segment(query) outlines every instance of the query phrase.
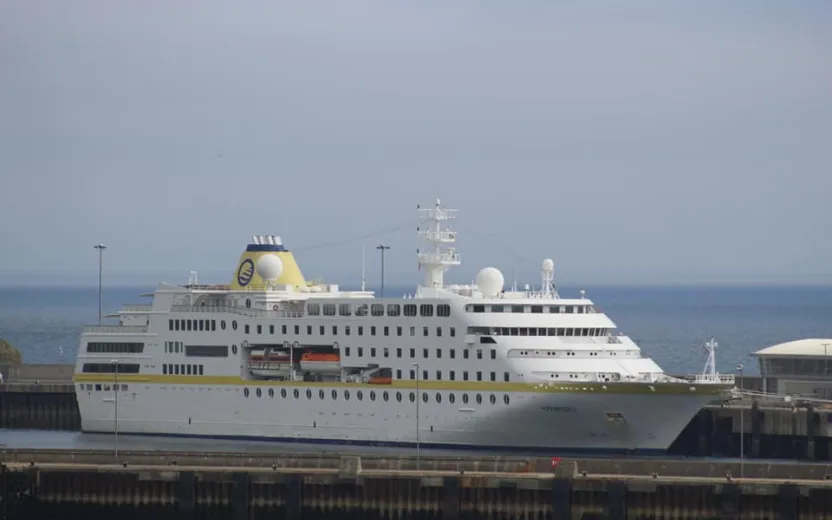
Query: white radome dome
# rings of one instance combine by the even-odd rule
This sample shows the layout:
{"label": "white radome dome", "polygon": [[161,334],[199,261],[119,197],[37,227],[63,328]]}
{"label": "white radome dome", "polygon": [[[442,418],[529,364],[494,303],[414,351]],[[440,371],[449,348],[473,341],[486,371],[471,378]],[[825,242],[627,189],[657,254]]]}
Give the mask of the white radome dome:
{"label": "white radome dome", "polygon": [[283,264],[281,260],[277,255],[271,254],[265,254],[257,261],[256,268],[257,274],[265,281],[269,281],[273,282],[279,278],[283,271]]}
{"label": "white radome dome", "polygon": [[477,287],[484,297],[495,297],[500,293],[503,288],[504,282],[504,278],[501,272],[497,269],[493,267],[486,267],[479,271],[476,277],[476,283]]}
{"label": "white radome dome", "polygon": [[552,259],[550,258],[546,258],[542,263],[542,270],[547,271],[553,271],[554,269],[554,263]]}

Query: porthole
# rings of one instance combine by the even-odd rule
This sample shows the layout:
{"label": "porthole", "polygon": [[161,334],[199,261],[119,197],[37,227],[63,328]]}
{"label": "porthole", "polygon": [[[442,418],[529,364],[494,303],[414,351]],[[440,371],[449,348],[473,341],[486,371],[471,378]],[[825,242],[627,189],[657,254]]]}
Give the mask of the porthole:
{"label": "porthole", "polygon": [[232,354],[235,355],[237,354],[237,347],[236,345],[232,345]]}
{"label": "porthole", "polygon": [[510,401],[510,397],[507,393],[505,396],[504,394],[504,403],[507,405],[509,405]]}
{"label": "porthole", "polygon": [[332,390],[331,395],[333,400],[337,400],[337,392],[336,390]]}
{"label": "porthole", "polygon": [[256,389],[256,394],[258,398],[262,397],[262,390],[259,388]]}
{"label": "porthole", "polygon": [[357,399],[360,400],[358,401],[363,400],[363,394],[361,390],[357,391]]}
{"label": "porthole", "polygon": [[481,404],[482,402],[482,398],[481,394],[477,394],[476,396],[476,400],[477,404]]}
{"label": "porthole", "polygon": [[375,401],[376,397],[376,395],[374,391],[371,391],[370,394],[370,399],[371,401]]}
{"label": "porthole", "polygon": [[306,395],[307,399],[311,399],[312,397],[312,393],[311,389],[307,389],[306,391]]}
{"label": "porthole", "polygon": [[222,330],[225,330],[226,328],[226,324],[224,320],[222,320],[220,325]]}
{"label": "porthole", "polygon": [[323,400],[325,397],[325,393],[323,389],[319,390],[319,399]]}
{"label": "porthole", "polygon": [[232,323],[232,330],[237,330],[237,324],[236,320],[233,320]]}
{"label": "porthole", "polygon": [[269,397],[272,398],[274,397],[274,389],[271,389],[271,387],[268,391]]}
{"label": "porthole", "polygon": [[250,299],[246,299],[245,304],[246,308],[251,308],[251,301]]}
{"label": "porthole", "polygon": [[245,397],[249,397],[249,390],[248,388],[244,388],[244,395]]}
{"label": "porthole", "polygon": [[415,394],[412,392],[410,392],[409,396],[410,402],[415,402]]}
{"label": "porthole", "polygon": [[438,391],[436,394],[436,401],[437,403],[441,403],[442,400],[441,395]]}
{"label": "porthole", "polygon": [[299,391],[298,389],[294,389],[293,394],[295,399],[298,399],[299,397]]}
{"label": "porthole", "polygon": [[383,399],[385,402],[388,401],[389,395],[387,391],[384,391],[383,394]]}
{"label": "porthole", "polygon": [[396,392],[396,398],[397,402],[401,402],[402,400],[402,396],[401,392]]}
{"label": "porthole", "polygon": [[284,387],[284,389],[281,389],[281,397],[285,399],[287,396],[287,391]]}
{"label": "porthole", "polygon": [[427,393],[422,393],[422,401],[426,403],[427,403],[429,399]]}
{"label": "porthole", "polygon": [[467,394],[463,394],[462,399],[463,403],[466,404],[468,403],[469,399]]}
{"label": "porthole", "polygon": [[496,404],[496,396],[493,394],[491,394],[490,397],[490,402],[492,405]]}
{"label": "porthole", "polygon": [[345,400],[349,400],[350,398],[350,394],[349,390],[345,390],[344,393],[344,398]]}
{"label": "porthole", "polygon": [[453,393],[450,393],[448,397],[450,403],[453,404],[455,401],[455,397]]}

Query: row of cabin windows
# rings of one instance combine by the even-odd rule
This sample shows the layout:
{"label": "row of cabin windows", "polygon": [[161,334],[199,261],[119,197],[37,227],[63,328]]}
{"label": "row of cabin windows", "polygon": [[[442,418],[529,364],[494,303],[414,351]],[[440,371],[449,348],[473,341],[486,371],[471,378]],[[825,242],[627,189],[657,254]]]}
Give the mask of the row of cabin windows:
{"label": "row of cabin windows", "polygon": [[80,390],[93,391],[120,391],[128,391],[128,384],[115,384],[111,385],[107,384],[80,384],[79,386]]}
{"label": "row of cabin windows", "polygon": [[82,370],[85,373],[109,373],[132,374],[139,373],[140,364],[124,363],[84,363]]}
{"label": "row of cabin windows", "polygon": [[[417,380],[417,374],[415,369],[411,369],[409,372],[409,380]],[[497,381],[497,373],[491,370],[489,379],[492,383]],[[456,381],[456,371],[452,370],[448,373],[449,377],[448,380],[452,381]],[[483,375],[482,371],[476,371],[475,374],[476,381],[483,381]],[[438,369],[435,373],[437,382],[443,380],[442,371]],[[429,380],[429,370],[423,370],[421,380]],[[462,371],[462,381],[469,381],[469,371]],[[503,382],[510,382],[510,372],[503,372]],[[396,380],[402,380],[403,371],[400,369],[396,369]]]}
{"label": "row of cabin windows", "polygon": [[611,329],[601,328],[544,328],[522,327],[467,327],[468,334],[475,335],[504,336],[565,336],[569,337],[580,336],[608,336]]}
{"label": "row of cabin windows", "polygon": [[[169,330],[176,331],[216,331],[216,320],[202,319],[169,319]],[[225,329],[225,322],[223,321],[221,325],[223,330]]]}
{"label": "row of cabin windows", "polygon": [[[384,358],[390,357],[390,347],[381,347],[382,354]],[[369,347],[369,357],[377,357],[377,347]],[[444,351],[440,348],[435,348],[435,355],[436,359],[441,359]],[[409,348],[409,359],[416,359],[416,348]],[[422,348],[422,359],[428,359],[430,348]],[[403,350],[400,346],[395,349],[397,359],[403,357]],[[356,347],[357,353],[357,357],[364,357],[364,347]],[[449,349],[448,354],[450,359],[456,359],[456,349]],[[462,349],[463,359],[469,359],[470,353],[470,349]],[[476,359],[483,359],[483,349],[476,349]],[[344,350],[345,357],[351,357],[351,347],[346,346]],[[490,349],[490,359],[496,359],[496,349]]]}
{"label": "row of cabin windows", "polygon": [[336,304],[332,303],[307,303],[307,314],[313,316],[356,316],[361,317],[368,316],[379,317],[383,316],[394,317],[404,316],[411,317],[419,316],[424,317],[449,317],[452,311],[449,304],[404,304],[369,304],[363,303],[359,304],[347,303]]}
{"label": "row of cabin windows", "polygon": [[[389,326],[378,327],[374,325],[366,326],[360,325],[356,326],[344,325],[342,330],[345,336],[351,336],[354,329],[357,336],[361,336],[365,335],[365,327],[370,336],[376,336],[378,332],[382,332],[384,336],[390,336],[393,327]],[[318,335],[326,335],[327,329],[325,325],[317,325]],[[395,336],[404,336],[404,327],[400,326],[395,326]],[[316,326],[310,325],[306,325],[305,330],[307,335],[313,335]],[[338,335],[339,331],[339,325],[330,325],[331,335]],[[430,326],[422,326],[422,336],[426,337],[430,335]],[[443,327],[435,327],[435,337],[443,337]],[[417,336],[417,327],[409,326],[409,336]],[[456,327],[449,327],[448,332],[449,337],[456,337]],[[299,335],[302,329],[300,325],[294,325],[293,330],[295,335]],[[259,324],[255,326],[257,334],[263,334],[264,326]],[[288,325],[281,325],[281,334],[288,334]],[[268,325],[269,334],[275,334],[275,325]],[[244,325],[244,332],[247,334],[251,333],[249,325]],[[236,330],[236,321],[232,325]]]}
{"label": "row of cabin windows", "polygon": [[166,375],[203,375],[204,369],[203,365],[191,364],[162,364],[162,373]]}
{"label": "row of cabin windows", "polygon": [[562,314],[572,314],[597,313],[596,309],[591,305],[567,305],[563,306],[553,305],[494,305],[470,304],[465,306],[466,312],[483,313],[487,312],[492,313],[539,313]]}
{"label": "row of cabin windows", "polygon": [[87,353],[142,353],[144,350],[144,343],[138,342],[89,342],[87,345]]}
{"label": "row of cabin windows", "polygon": [[[165,344],[165,352],[174,354],[183,353],[189,357],[228,357],[228,345],[215,346],[217,345],[184,345],[184,343],[179,341],[167,341]],[[235,353],[236,355],[236,346]]]}
{"label": "row of cabin windows", "polygon": [[[367,397],[370,402],[379,399],[385,402],[390,401],[391,393],[387,391],[378,392],[369,390]],[[436,392],[434,396],[435,403],[440,403],[444,400],[442,392]],[[430,400],[429,392],[420,392],[422,401],[427,404]],[[351,398],[351,390],[342,390],[342,398],[347,401]],[[363,390],[357,390],[355,398],[362,402],[365,396]],[[449,403],[454,404],[457,396],[453,393],[449,393],[446,397]],[[307,400],[312,400],[314,393],[311,389],[306,389],[305,394]],[[262,388],[255,388],[254,395],[259,398],[263,396],[264,392]],[[464,405],[470,401],[468,393],[462,393],[461,400]],[[286,399],[290,394],[284,387],[279,393],[281,398]],[[331,390],[331,400],[339,400],[339,394],[337,390]],[[294,389],[291,394],[295,399],[300,399],[301,393],[299,389]],[[403,392],[395,392],[395,398],[398,403],[403,401]],[[326,399],[326,392],[320,388],[317,393],[320,400]],[[474,400],[478,404],[482,404],[483,400],[482,394],[475,394]],[[416,392],[409,392],[409,401],[414,404],[416,400]],[[277,392],[272,388],[268,388],[267,393],[270,398],[274,398]],[[490,394],[489,401],[494,406],[497,402],[496,394]],[[509,394],[503,394],[503,402],[507,405],[511,403]],[[251,394],[250,388],[244,388],[244,396],[248,398]]]}
{"label": "row of cabin windows", "polygon": [[165,353],[180,353],[184,352],[184,343],[179,341],[165,341]]}

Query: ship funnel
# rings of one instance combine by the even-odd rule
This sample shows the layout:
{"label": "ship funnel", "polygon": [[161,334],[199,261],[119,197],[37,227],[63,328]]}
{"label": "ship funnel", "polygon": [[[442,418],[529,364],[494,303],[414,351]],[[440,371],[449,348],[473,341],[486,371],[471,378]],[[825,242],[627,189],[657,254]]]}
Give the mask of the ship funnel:
{"label": "ship funnel", "polygon": [[[271,287],[290,286],[297,290],[308,286],[299,267],[292,253],[283,246],[280,237],[273,235],[252,235],[252,240],[241,255],[231,281],[230,290],[266,290]],[[261,275],[265,273],[279,273],[277,279],[264,280]],[[258,262],[266,257],[263,267],[258,269]],[[276,271],[270,267],[274,265],[281,265],[282,269]],[[268,257],[277,257],[278,263]]]}

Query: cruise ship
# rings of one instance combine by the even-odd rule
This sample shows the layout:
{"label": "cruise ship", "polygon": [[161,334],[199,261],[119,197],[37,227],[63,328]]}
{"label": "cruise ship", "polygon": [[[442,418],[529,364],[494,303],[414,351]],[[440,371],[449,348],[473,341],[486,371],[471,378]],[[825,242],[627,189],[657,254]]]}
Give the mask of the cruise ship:
{"label": "cruise ship", "polygon": [[445,271],[461,264],[461,255],[452,247],[458,235],[446,225],[457,213],[439,203],[420,209],[419,235],[427,245],[416,253],[425,280],[408,296],[389,298],[364,290],[346,291],[333,284],[306,281],[294,256],[277,235],[254,236],[241,255],[229,285],[199,285],[193,272],[187,285],[159,284],[146,305],[125,305],[116,315],[119,325],[87,326],[81,336],[74,378],[83,431],[325,443],[539,451],[664,452],[704,404],[722,399],[734,386],[733,376],[708,373],[684,378],[669,376],[582,292],[575,298],[562,298],[556,289],[553,260],[542,260],[539,286],[507,287],[502,273],[494,267],[482,267],[472,284],[445,284]]}

